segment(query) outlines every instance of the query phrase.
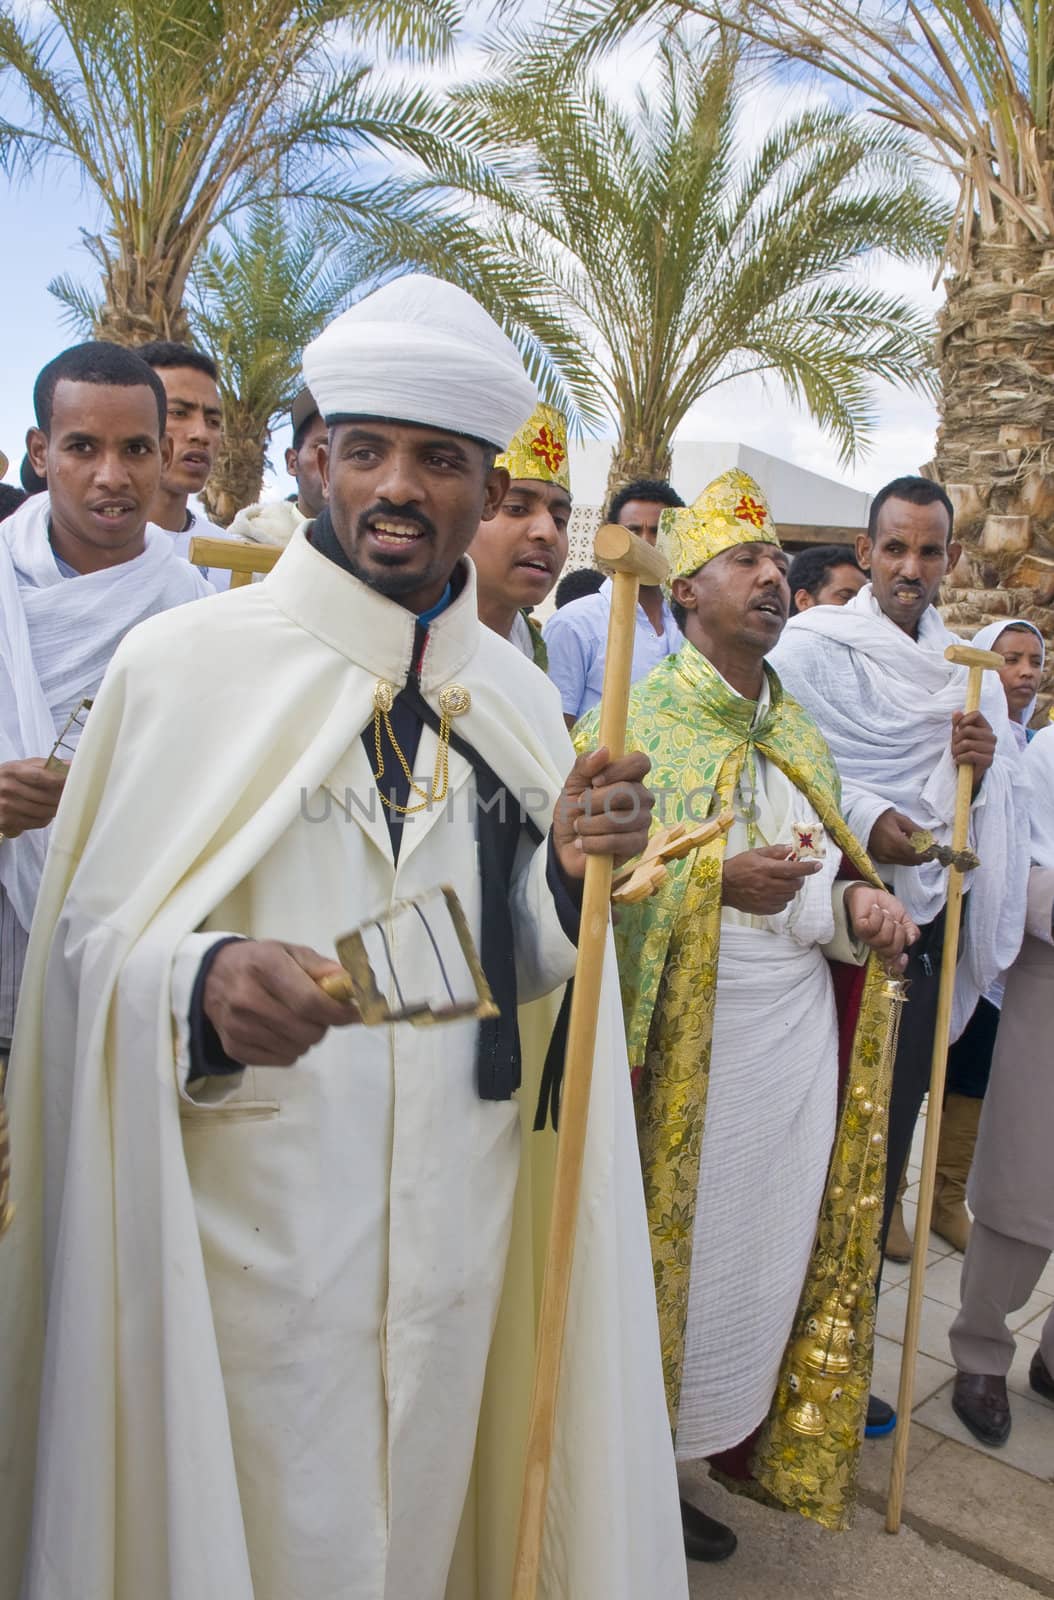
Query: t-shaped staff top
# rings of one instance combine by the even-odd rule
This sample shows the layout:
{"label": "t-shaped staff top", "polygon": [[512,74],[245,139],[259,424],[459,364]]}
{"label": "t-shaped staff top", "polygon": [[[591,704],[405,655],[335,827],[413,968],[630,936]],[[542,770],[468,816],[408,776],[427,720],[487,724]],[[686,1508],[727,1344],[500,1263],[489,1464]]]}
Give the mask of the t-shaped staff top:
{"label": "t-shaped staff top", "polygon": [[595,558],[613,573],[613,581],[603,687],[599,717],[598,744],[607,748],[613,757],[623,754],[636,628],[638,585],[654,586],[663,582],[669,569],[666,559],[657,549],[626,528],[613,524],[604,524],[598,529],[594,543]]}
{"label": "t-shaped staff top", "polygon": [[657,586],[665,580],[669,564],[655,547],[620,525],[604,524],[598,529],[594,543],[595,558],[615,574],[627,574],[636,577],[639,583],[646,586]]}
{"label": "t-shaped staff top", "polygon": [[[966,667],[968,671],[967,687],[964,708],[965,714],[971,714],[979,710],[983,676],[984,672],[990,670],[998,671],[1004,664],[1003,658],[996,653],[965,645],[954,644],[947,647],[944,653],[945,659],[954,664]],[[967,777],[972,785],[972,769],[964,765],[960,770],[960,792]],[[965,832],[957,848],[965,846]]]}
{"label": "t-shaped staff top", "polygon": [[1004,664],[1004,658],[997,653],[966,645],[950,645],[944,652],[946,659],[954,664],[982,670],[1000,670]]}

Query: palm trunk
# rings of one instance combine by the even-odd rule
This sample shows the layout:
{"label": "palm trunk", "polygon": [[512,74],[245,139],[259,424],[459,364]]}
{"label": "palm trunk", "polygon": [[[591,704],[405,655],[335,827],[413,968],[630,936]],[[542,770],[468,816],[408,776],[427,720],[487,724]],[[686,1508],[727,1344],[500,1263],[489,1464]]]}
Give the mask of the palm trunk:
{"label": "palm trunk", "polygon": [[671,470],[672,452],[666,444],[657,445],[638,433],[623,432],[612,454],[612,461],[607,484],[607,503],[623,485],[636,479],[667,479]]}
{"label": "palm trunk", "polygon": [[153,251],[144,256],[133,251],[126,245],[116,248],[114,240],[94,240],[95,253],[101,261],[104,298],[95,327],[96,337],[128,346],[134,346],[160,339],[192,344],[190,324],[183,302],[184,281],[173,265],[174,255]]}
{"label": "palm trunk", "polygon": [[212,472],[201,497],[212,520],[227,527],[239,510],[258,501],[261,493],[269,431],[243,405],[225,398],[223,420],[224,438]]}
{"label": "palm trunk", "polygon": [[997,235],[974,243],[966,271],[948,283],[946,302],[938,322],[942,410],[933,473],[946,487],[956,509],[956,533],[965,555],[946,585],[944,615],[950,626],[966,633],[1001,616],[1024,618],[1040,628],[1048,642],[1049,667],[1040,712],[1045,715],[1054,681],[1054,618],[1049,608],[1054,595],[1054,317],[1054,251],[1039,244],[1012,220]]}

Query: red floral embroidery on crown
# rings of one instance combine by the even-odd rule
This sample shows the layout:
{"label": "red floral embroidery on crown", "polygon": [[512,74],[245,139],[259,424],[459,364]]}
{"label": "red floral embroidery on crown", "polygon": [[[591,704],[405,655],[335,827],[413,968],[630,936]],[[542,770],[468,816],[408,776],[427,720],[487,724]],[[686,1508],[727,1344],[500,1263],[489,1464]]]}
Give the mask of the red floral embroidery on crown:
{"label": "red floral embroidery on crown", "polygon": [[551,472],[558,472],[567,452],[549,426],[544,425],[532,442],[532,453],[545,462]]}
{"label": "red floral embroidery on crown", "polygon": [[764,506],[760,504],[752,497],[748,495],[743,495],[734,510],[734,515],[740,520],[748,521],[757,528],[763,527],[766,520],[766,511]]}

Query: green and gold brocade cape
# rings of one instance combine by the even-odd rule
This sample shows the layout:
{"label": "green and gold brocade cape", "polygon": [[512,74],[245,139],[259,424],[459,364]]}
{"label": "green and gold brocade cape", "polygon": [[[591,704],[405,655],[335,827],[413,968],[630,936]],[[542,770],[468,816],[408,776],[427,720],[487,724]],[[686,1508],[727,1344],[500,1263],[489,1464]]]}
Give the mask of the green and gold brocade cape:
{"label": "green and gold brocade cape", "polygon": [[527,622],[530,631],[534,664],[541,668],[542,672],[548,672],[548,655],[547,648],[543,640],[541,623],[525,608],[521,613]]}
{"label": "green and gold brocade cape", "polygon": [[[833,1529],[847,1526],[855,1500],[855,1477],[870,1385],[874,1338],[875,1293],[890,1078],[890,1012],[881,965],[872,957],[868,966],[812,1258],[770,1412],[760,1434],[750,1471],[764,1495]],[[622,908],[615,932],[631,1068],[636,1069],[635,1102],[653,1257],[669,1415],[675,1429],[681,1386],[695,1210],[712,1035],[721,919],[720,887],[725,837],[668,866],[669,877],[652,898]],[[880,886],[867,855],[841,818],[839,778],[819,729],[766,665],[771,697],[769,711],[754,727],[755,704],[732,691],[695,647],[687,643],[632,688],[626,746],[651,756],[650,786],[657,796],[653,828],[684,819],[695,824],[732,802],[741,768],[760,754],[779,768],[809,799],[828,833],[862,878]],[[596,742],[597,711],[579,722],[573,735],[580,750]]]}

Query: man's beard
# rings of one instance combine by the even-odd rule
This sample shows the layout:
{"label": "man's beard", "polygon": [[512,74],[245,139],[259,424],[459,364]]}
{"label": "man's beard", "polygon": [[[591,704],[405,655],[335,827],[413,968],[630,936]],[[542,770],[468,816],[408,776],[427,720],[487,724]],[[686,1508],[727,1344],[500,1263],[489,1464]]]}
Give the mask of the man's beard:
{"label": "man's beard", "polygon": [[[361,581],[387,598],[399,599],[437,581],[442,575],[430,566],[423,572],[407,572],[402,569],[402,558],[398,552],[374,552],[372,566],[365,571],[352,552],[346,551],[350,570]],[[378,502],[359,515],[356,526],[357,537],[367,538],[372,521],[385,517],[415,525],[436,550],[437,531],[431,519],[419,512],[405,507],[397,507],[389,502]]]}
{"label": "man's beard", "polygon": [[[429,569],[423,572],[413,573],[404,571],[394,564],[390,570],[384,568],[385,557],[379,555],[376,559],[383,569],[379,572],[375,566],[368,569],[362,568],[353,556],[347,555],[348,570],[365,585],[387,598],[399,599],[420,589],[438,580],[440,574]],[[399,561],[396,556],[392,562]]]}

